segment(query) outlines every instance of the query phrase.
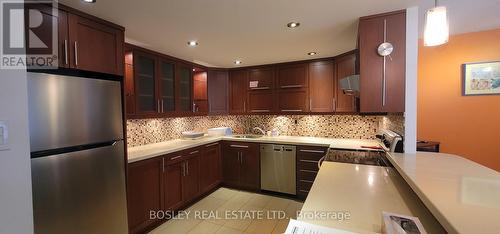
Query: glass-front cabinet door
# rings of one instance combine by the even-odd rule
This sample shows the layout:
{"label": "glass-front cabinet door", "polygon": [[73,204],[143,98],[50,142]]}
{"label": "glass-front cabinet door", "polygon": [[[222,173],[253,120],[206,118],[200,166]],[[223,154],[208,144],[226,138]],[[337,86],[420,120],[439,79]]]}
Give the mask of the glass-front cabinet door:
{"label": "glass-front cabinet door", "polygon": [[160,69],[159,74],[159,85],[160,105],[161,108],[159,112],[166,113],[175,111],[175,82],[174,69],[175,65],[172,62],[164,60],[160,60],[160,66],[159,64]]}
{"label": "glass-front cabinet door", "polygon": [[156,68],[155,57],[154,57],[139,53],[134,56],[135,77],[136,93],[136,112],[139,114],[157,113],[159,106],[159,102],[156,97]]}
{"label": "glass-front cabinet door", "polygon": [[192,112],[193,110],[192,93],[192,69],[191,67],[186,65],[178,64],[176,72],[177,72],[177,76],[179,88],[178,102],[179,104],[179,111],[184,112]]}

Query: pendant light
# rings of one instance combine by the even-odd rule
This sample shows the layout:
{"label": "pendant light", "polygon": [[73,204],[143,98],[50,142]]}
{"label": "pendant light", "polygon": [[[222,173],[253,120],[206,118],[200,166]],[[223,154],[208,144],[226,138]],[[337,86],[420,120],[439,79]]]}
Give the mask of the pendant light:
{"label": "pendant light", "polygon": [[449,36],[449,28],[447,14],[447,10],[445,6],[438,6],[437,0],[435,0],[435,7],[427,10],[426,15],[426,22],[424,32],[424,46],[435,46],[447,43]]}

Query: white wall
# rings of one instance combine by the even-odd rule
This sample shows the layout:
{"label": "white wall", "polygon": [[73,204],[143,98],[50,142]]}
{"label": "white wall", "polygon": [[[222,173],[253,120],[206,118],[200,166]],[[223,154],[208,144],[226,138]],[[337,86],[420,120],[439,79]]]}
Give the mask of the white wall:
{"label": "white wall", "polygon": [[418,7],[412,7],[407,9],[406,22],[406,66],[405,109],[405,132],[404,149],[405,153],[416,153],[417,127],[417,81],[418,59],[418,34],[419,30],[418,21]]}
{"label": "white wall", "polygon": [[0,151],[0,233],[27,234],[33,233],[32,191],[31,190],[31,175],[29,141],[27,97],[27,85],[26,72],[23,70],[4,70],[0,69],[0,121],[6,121],[8,125],[9,135],[9,141],[8,145],[10,149]]}

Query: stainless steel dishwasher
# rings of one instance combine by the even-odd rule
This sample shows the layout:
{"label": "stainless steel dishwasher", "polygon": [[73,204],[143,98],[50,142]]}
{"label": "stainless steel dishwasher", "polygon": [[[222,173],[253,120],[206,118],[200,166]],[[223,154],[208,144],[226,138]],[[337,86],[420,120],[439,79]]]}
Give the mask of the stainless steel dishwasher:
{"label": "stainless steel dishwasher", "polygon": [[260,159],[261,169],[261,189],[264,190],[292,194],[296,195],[296,147],[287,145],[260,144],[260,149],[261,161]]}

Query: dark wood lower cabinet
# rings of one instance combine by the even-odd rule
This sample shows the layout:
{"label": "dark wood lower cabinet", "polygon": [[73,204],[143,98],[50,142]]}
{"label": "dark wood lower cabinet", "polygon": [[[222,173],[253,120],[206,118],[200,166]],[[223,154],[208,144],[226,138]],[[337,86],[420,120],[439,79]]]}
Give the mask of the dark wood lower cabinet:
{"label": "dark wood lower cabinet", "polygon": [[149,218],[150,210],[158,211],[163,209],[163,179],[164,179],[162,167],[163,163],[163,159],[160,157],[129,164],[128,168],[127,189],[128,215],[128,221],[130,233],[140,233],[159,222],[158,220]]}
{"label": "dark wood lower cabinet", "polygon": [[209,191],[216,187],[220,183],[222,178],[221,159],[220,147],[220,143],[212,143],[214,144],[209,144],[203,147],[202,151],[202,155],[200,157],[200,190],[202,194]]}
{"label": "dark wood lower cabinet", "polygon": [[318,161],[327,153],[328,149],[324,147],[300,146],[297,147],[296,168],[297,172],[296,176],[297,182],[297,197],[300,199],[305,199],[307,196],[310,190],[319,170],[318,166]]}
{"label": "dark wood lower cabinet", "polygon": [[184,162],[179,162],[171,165],[167,165],[165,169],[164,177],[165,183],[164,182],[165,190],[165,210],[175,210],[181,207],[183,203],[182,188],[183,172],[183,168]]}
{"label": "dark wood lower cabinet", "polygon": [[255,191],[260,190],[260,159],[259,144],[243,142],[223,142],[222,150],[223,160],[223,182],[225,186]]}
{"label": "dark wood lower cabinet", "polygon": [[184,164],[184,172],[182,180],[182,190],[183,202],[189,202],[193,200],[198,196],[200,191],[199,186],[199,163],[200,149],[191,149],[184,154],[187,159],[183,162]]}

